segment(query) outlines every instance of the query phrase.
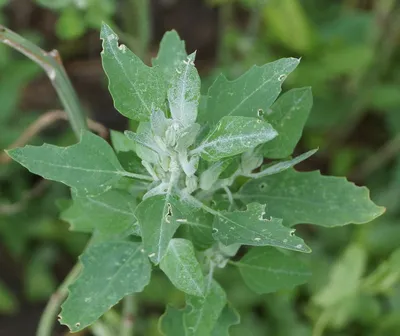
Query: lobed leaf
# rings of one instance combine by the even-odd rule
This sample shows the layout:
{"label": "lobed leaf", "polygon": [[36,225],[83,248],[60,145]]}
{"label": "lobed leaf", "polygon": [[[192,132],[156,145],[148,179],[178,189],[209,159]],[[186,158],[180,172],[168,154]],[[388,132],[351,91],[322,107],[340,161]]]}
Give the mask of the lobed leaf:
{"label": "lobed leaf", "polygon": [[106,234],[117,234],[128,230],[139,231],[134,212],[136,205],[135,199],[128,192],[121,190],[110,190],[100,195],[91,197],[87,196],[79,196],[73,193],[73,204],[67,209],[61,213],[61,219],[69,222],[73,231],[88,232],[97,231]]}
{"label": "lobed leaf", "polygon": [[109,80],[109,90],[113,98],[115,107],[121,114],[131,119],[145,121],[149,119],[153,107],[161,107],[165,102],[167,88],[163,77],[158,68],[152,68],[147,66],[134,54],[124,45],[118,45],[118,37],[109,26],[103,23],[100,36],[103,41],[102,62],[104,70]]}
{"label": "lobed leaf", "polygon": [[192,243],[188,240],[177,238],[170,240],[170,241],[166,252],[160,263],[160,267],[168,277],[176,288],[188,294],[198,296],[204,296],[204,277],[199,263],[195,255],[195,251]]}
{"label": "lobed leaf", "polygon": [[299,63],[299,59],[293,58],[285,58],[274,62],[268,63],[262,66],[254,66],[248,71],[236,80],[232,81],[227,80],[225,76],[220,75],[211,86],[208,91],[208,97],[205,110],[200,110],[199,119],[202,123],[208,122],[215,125],[223,116],[236,116],[257,117],[260,109],[266,111],[272,104],[278,96],[281,91],[281,86],[286,77],[296,68]]}
{"label": "lobed leaf", "polygon": [[219,284],[213,280],[207,289],[204,297],[192,296],[187,295],[186,305],[191,308],[190,311],[186,310],[183,317],[186,334],[186,336],[199,336],[210,335],[215,326],[222,311],[226,303],[226,294]]}
{"label": "lobed leaf", "polygon": [[278,136],[263,146],[264,155],[269,158],[276,159],[286,158],[292,154],[294,149],[301,137],[303,129],[312,107],[313,103],[312,92],[310,87],[293,89],[281,95],[278,99],[272,106],[265,117],[278,133]]}
{"label": "lobed leaf", "polygon": [[225,245],[237,244],[257,246],[273,246],[303,252],[311,252],[310,248],[307,246],[301,238],[294,236],[294,231],[282,225],[281,219],[271,217],[269,220],[264,218],[265,212],[265,206],[257,203],[249,203],[246,211],[235,211],[231,212],[223,211],[216,215],[213,226],[214,231],[213,235],[215,239],[220,241]]}
{"label": "lobed leaf", "polygon": [[298,258],[283,253],[274,248],[268,247],[257,247],[251,249],[239,262],[235,262],[245,282],[249,288],[258,294],[262,294],[269,293],[281,290],[289,290],[296,286],[303,284],[311,277],[311,272]]}
{"label": "lobed leaf", "polygon": [[159,321],[159,329],[162,335],[167,336],[185,336],[186,334],[183,319],[184,314],[184,310],[180,310],[168,305],[167,306],[166,311],[161,317]]}
{"label": "lobed leaf", "polygon": [[277,132],[271,127],[271,125],[256,118],[240,117],[231,117],[227,116],[222,118],[218,124],[207,136],[197,148],[192,151],[192,154],[200,154],[202,158],[208,161],[215,161],[242,153],[261,144],[271,140],[277,136]]}
{"label": "lobed leaf", "polygon": [[370,200],[368,188],[358,187],[344,178],[327,176],[322,176],[319,171],[307,172],[300,172],[290,169],[273,176],[267,176],[246,182],[237,194],[237,198],[245,203],[258,202],[268,203],[269,213],[272,217],[282,218],[285,225],[290,226],[301,223],[307,223],[330,227],[340,226],[352,223],[360,224],[368,222],[381,215],[385,209],[376,205]]}
{"label": "lobed leaf", "polygon": [[76,190],[79,194],[94,195],[98,195],[108,190],[113,186],[126,174],[112,149],[106,141],[100,137],[88,131],[83,131],[80,143],[67,147],[62,147],[46,144],[39,146],[26,146],[22,148],[18,148],[7,151],[8,155],[13,159],[25,167],[30,171],[47,179],[57,181],[65,184]]}
{"label": "lobed leaf", "polygon": [[114,241],[91,246],[84,252],[80,259],[83,266],[83,270],[80,276],[69,288],[69,294],[67,299],[62,306],[62,311],[60,315],[60,320],[61,324],[67,325],[72,332],[76,332],[83,329],[95,321],[125,296],[137,292],[141,292],[145,286],[149,283],[151,272],[151,265],[146,255],[142,251],[142,245],[139,243],[119,241]]}
{"label": "lobed leaf", "polygon": [[228,303],[224,308],[219,317],[216,324],[213,329],[211,333],[211,336],[229,336],[229,329],[231,326],[236,325],[240,323],[240,316],[238,312],[233,308],[231,304]]}
{"label": "lobed leaf", "polygon": [[169,243],[180,224],[179,220],[185,219],[179,209],[179,201],[175,199],[172,195],[168,194],[166,195],[159,195],[147,198],[138,205],[135,211],[135,215],[139,223],[141,234],[143,241],[144,248],[149,257],[155,264],[159,263],[166,253],[169,245]]}

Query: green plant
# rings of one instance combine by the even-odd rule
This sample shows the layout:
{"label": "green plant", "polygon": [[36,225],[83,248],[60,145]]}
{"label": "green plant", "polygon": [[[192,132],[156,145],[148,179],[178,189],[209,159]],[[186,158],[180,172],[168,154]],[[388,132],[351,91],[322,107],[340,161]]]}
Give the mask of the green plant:
{"label": "green plant", "polygon": [[294,252],[312,252],[303,240],[295,235],[294,224],[306,223],[332,227],[353,223],[365,223],[381,215],[384,209],[371,202],[367,188],[358,187],[343,178],[322,176],[319,172],[297,172],[292,167],[312,155],[316,150],[291,158],[311,108],[312,97],[310,88],[293,89],[279,96],[283,81],[300,64],[297,58],[285,58],[260,67],[254,66],[236,81],[229,81],[221,74],[211,86],[206,96],[200,96],[200,79],[194,65],[195,52],[187,56],[184,43],[174,31],[166,33],[152,67],[148,67],[124,45],[119,45],[117,36],[106,24],[100,32],[103,43],[102,60],[116,108],[123,115],[140,123],[135,131],[113,132],[111,138],[114,149],[102,138],[83,129],[79,143],[68,147],[58,147],[53,145],[31,146],[9,150],[9,155],[32,172],[71,187],[72,205],[61,214],[63,219],[70,222],[72,230],[92,233],[92,239],[75,267],[45,311],[38,334],[49,335],[59,302],[69,293],[60,313],[60,322],[75,332],[93,324],[114,305],[124,298],[121,322],[114,334],[129,335],[133,332],[132,315],[137,304],[134,294],[142,291],[149,283],[153,269],[160,268],[174,286],[187,295],[185,308],[168,306],[158,325],[163,335],[226,335],[230,326],[239,322],[238,312],[227,302],[229,298],[216,279],[230,266],[236,267],[249,288],[258,294],[293,288],[307,281],[312,273]]}

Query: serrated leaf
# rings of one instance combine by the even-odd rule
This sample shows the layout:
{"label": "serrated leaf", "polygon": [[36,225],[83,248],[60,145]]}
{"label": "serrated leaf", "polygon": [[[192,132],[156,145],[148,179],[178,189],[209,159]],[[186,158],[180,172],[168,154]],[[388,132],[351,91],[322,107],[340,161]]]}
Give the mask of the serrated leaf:
{"label": "serrated leaf", "polygon": [[229,328],[234,325],[236,325],[240,323],[240,316],[238,312],[233,308],[231,304],[228,303],[224,308],[220,315],[214,328],[211,333],[211,336],[229,336]]}
{"label": "serrated leaf", "polygon": [[186,335],[184,323],[183,322],[184,310],[180,310],[168,305],[167,306],[166,311],[161,317],[159,321],[159,329],[162,335],[167,336],[184,336]]}
{"label": "serrated leaf", "polygon": [[281,91],[281,86],[285,78],[298,66],[300,60],[293,58],[285,58],[274,62],[268,63],[263,66],[254,66],[248,71],[236,80],[232,81],[227,80],[225,76],[220,75],[209,89],[206,109],[199,115],[199,120],[204,123],[208,122],[212,124],[217,123],[223,116],[236,116],[257,117],[260,109],[266,111],[272,104],[278,96]]}
{"label": "serrated leaf", "polygon": [[144,248],[150,259],[156,264],[158,264],[164,256],[167,251],[169,243],[180,224],[179,220],[183,220],[184,217],[179,210],[179,201],[175,199],[172,195],[169,194],[165,195],[159,195],[147,198],[138,205],[135,211],[135,216],[139,222]]}
{"label": "serrated leaf", "polygon": [[268,203],[269,215],[283,219],[283,223],[287,226],[303,223],[314,224],[329,227],[340,226],[352,223],[359,224],[368,222],[381,215],[385,209],[376,205],[370,200],[368,188],[358,187],[344,178],[339,177],[323,176],[318,171],[308,172],[300,172],[290,169],[275,175],[252,180],[245,183],[237,194],[237,198],[245,203],[258,202]]}
{"label": "serrated leaf", "polygon": [[192,154],[200,154],[202,158],[208,161],[217,161],[223,158],[233,156],[244,152],[261,144],[271,140],[277,136],[277,132],[273,129],[271,125],[256,118],[240,117],[230,117],[223,117],[216,127],[212,130],[197,148],[192,151]]}
{"label": "serrated leaf", "polygon": [[313,102],[311,88],[307,87],[305,88],[293,89],[281,95],[278,99],[272,106],[265,117],[266,119],[274,128],[278,132],[278,136],[263,146],[264,155],[269,158],[274,159],[279,159],[287,157],[292,154],[294,149],[301,137],[303,129],[312,107]]}
{"label": "serrated leaf", "polygon": [[73,204],[66,210],[62,212],[61,219],[69,222],[73,231],[88,232],[97,231],[104,234],[116,234],[130,230],[138,233],[139,229],[134,214],[134,210],[136,206],[135,198],[127,192],[122,190],[110,190],[100,195],[92,197],[86,196],[79,197],[78,195],[73,194]]}
{"label": "serrated leaf", "polygon": [[185,48],[185,42],[181,40],[178,34],[175,30],[173,30],[165,33],[161,42],[160,43],[160,48],[157,57],[152,59],[153,66],[158,66],[164,75],[166,82],[170,82],[175,74],[178,67],[187,57],[187,54]]}
{"label": "serrated leaf", "polygon": [[266,205],[256,203],[249,203],[246,211],[235,211],[231,212],[223,211],[216,215],[213,226],[213,235],[215,239],[220,241],[225,245],[237,244],[257,246],[273,246],[303,252],[311,252],[310,248],[306,245],[302,239],[294,235],[294,231],[282,225],[282,219],[276,218],[264,219]]}
{"label": "serrated leaf", "polygon": [[125,175],[124,171],[112,149],[106,141],[100,137],[88,131],[83,131],[80,143],[67,147],[62,147],[46,144],[39,146],[27,146],[10,150],[7,152],[11,158],[18,162],[30,171],[47,179],[57,181],[65,184],[76,190],[79,194],[96,195],[106,191],[116,184]]}
{"label": "serrated leaf", "polygon": [[196,121],[200,95],[200,79],[194,63],[196,53],[192,53],[188,58],[179,64],[173,77],[167,94],[171,113],[173,119],[180,122],[185,127],[192,125]]}
{"label": "serrated leaf", "polygon": [[184,313],[184,324],[186,332],[186,336],[201,336],[210,335],[226,303],[226,294],[219,284],[213,280],[210,284],[204,297],[192,296],[187,295],[186,305],[192,309]]}
{"label": "serrated leaf", "polygon": [[285,254],[271,247],[257,247],[251,249],[239,262],[235,262],[245,282],[249,288],[258,294],[262,294],[269,293],[281,290],[288,290],[304,283],[311,277],[311,271],[299,259],[293,256]]}
{"label": "serrated leaf", "polygon": [[157,68],[152,68],[147,66],[134,54],[124,45],[118,45],[118,37],[109,26],[103,23],[100,36],[103,41],[102,62],[104,70],[109,80],[109,90],[113,98],[115,107],[119,112],[128,118],[141,121],[145,121],[150,118],[152,107],[162,107],[166,98],[166,85],[162,75]]}
{"label": "serrated leaf", "polygon": [[125,296],[137,292],[141,292],[145,286],[149,283],[151,272],[151,265],[146,255],[142,251],[142,246],[140,243],[117,241],[115,242],[108,242],[89,247],[80,258],[83,265],[83,269],[81,274],[77,280],[69,287],[69,294],[67,299],[62,306],[62,311],[60,315],[60,320],[61,324],[67,325],[72,332],[80,331],[95,321],[103,314],[120,301]]}
{"label": "serrated leaf", "polygon": [[198,296],[204,296],[204,277],[199,263],[195,255],[193,245],[190,241],[185,239],[175,238],[170,241],[166,252],[160,263],[160,267],[168,277],[176,288],[188,294]]}

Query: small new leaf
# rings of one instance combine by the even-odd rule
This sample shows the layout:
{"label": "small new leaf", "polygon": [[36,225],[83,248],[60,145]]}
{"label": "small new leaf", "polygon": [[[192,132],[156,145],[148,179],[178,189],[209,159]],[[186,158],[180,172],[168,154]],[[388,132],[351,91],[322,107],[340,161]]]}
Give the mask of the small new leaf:
{"label": "small new leaf", "polygon": [[97,195],[108,190],[120,180],[125,173],[114,152],[107,142],[100,137],[88,131],[84,131],[80,142],[74,145],[67,147],[62,147],[46,144],[39,146],[27,146],[10,150],[7,153],[16,161],[33,173],[40,175],[47,179],[57,181],[65,184],[76,190],[78,194]]}
{"label": "small new leaf", "polygon": [[281,91],[281,86],[286,77],[296,68],[299,63],[299,59],[291,58],[285,58],[274,62],[268,63],[263,66],[254,66],[248,71],[236,80],[232,81],[227,80],[225,76],[220,75],[208,90],[208,97],[205,110],[199,114],[199,120],[204,123],[216,124],[223,116],[236,116],[257,117],[259,110],[266,111],[272,104],[278,96]]}
{"label": "small new leaf", "polygon": [[160,267],[168,277],[174,285],[177,288],[188,294],[198,296],[204,296],[204,277],[200,265],[195,256],[195,252],[192,243],[188,240],[176,238],[170,241],[165,255],[160,263]]}
{"label": "small new leaf", "polygon": [[292,154],[294,149],[301,137],[303,129],[313,104],[311,88],[307,87],[305,88],[293,89],[281,95],[268,111],[265,117],[279,134],[277,137],[263,146],[264,155],[269,158],[276,159],[286,158]]}
{"label": "small new leaf", "polygon": [[259,246],[273,246],[301,252],[311,252],[310,248],[306,245],[302,239],[294,235],[294,230],[286,227],[282,225],[282,220],[277,218],[264,219],[266,205],[256,203],[247,204],[247,210],[243,211],[236,211],[230,212],[224,211],[220,212],[215,218],[213,228],[214,232],[213,235],[215,239],[220,241],[225,245],[237,244]]}
{"label": "small new leaf", "polygon": [[147,66],[134,54],[124,45],[118,45],[118,37],[108,25],[103,23],[100,36],[103,41],[102,61],[104,70],[109,80],[109,90],[113,98],[115,107],[121,114],[131,119],[145,121],[149,119],[153,106],[160,107],[164,104],[167,88],[163,77],[158,68],[152,68]]}
{"label": "small new leaf", "polygon": [[200,94],[200,78],[195,67],[194,62],[196,53],[193,53],[176,68],[176,71],[172,79],[168,93],[168,98],[171,114],[173,119],[181,123],[185,127],[192,125],[196,120]]}
{"label": "small new leaf", "polygon": [[304,283],[310,278],[311,273],[307,267],[297,258],[293,256],[284,254],[276,249],[269,247],[257,247],[251,249],[239,262],[235,262],[245,282],[251,290],[259,294],[269,293],[281,290],[287,290]]}
{"label": "small new leaf", "polygon": [[67,325],[72,332],[76,332],[83,329],[94,322],[114,305],[118,303],[124,296],[137,292],[141,292],[145,286],[149,283],[151,272],[151,266],[147,257],[142,251],[142,247],[140,243],[127,242],[120,241],[118,242],[108,242],[89,247],[80,258],[83,266],[83,270],[80,276],[69,288],[69,294],[67,299],[62,306],[62,311],[60,315],[60,323]]}
{"label": "small new leaf", "polygon": [[222,118],[218,124],[208,135],[197,148],[192,151],[192,154],[200,154],[202,158],[208,161],[217,161],[223,158],[233,156],[244,152],[261,144],[271,140],[277,136],[277,132],[273,129],[271,125],[256,118],[242,117],[231,117],[227,116]]}
{"label": "small new leaf", "polygon": [[290,169],[278,174],[248,181],[240,190],[237,197],[245,203],[260,202],[268,204],[269,215],[283,219],[283,223],[287,226],[291,226],[301,223],[307,223],[330,227],[340,226],[352,223],[359,224],[368,222],[381,215],[385,209],[376,205],[370,200],[368,188],[358,187],[344,178],[321,175],[319,171],[307,172],[300,172]]}

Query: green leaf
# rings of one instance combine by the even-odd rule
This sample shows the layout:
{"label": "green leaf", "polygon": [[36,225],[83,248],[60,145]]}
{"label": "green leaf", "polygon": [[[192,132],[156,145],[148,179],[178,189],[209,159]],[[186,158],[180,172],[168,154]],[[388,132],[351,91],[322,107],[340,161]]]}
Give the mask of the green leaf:
{"label": "green leaf", "polygon": [[0,279],[0,313],[5,314],[12,314],[18,311],[18,302],[17,300],[12,293]]}
{"label": "green leaf", "polygon": [[139,223],[143,242],[144,248],[149,257],[155,264],[159,263],[166,253],[168,248],[169,243],[180,224],[179,220],[185,220],[179,209],[179,202],[169,194],[165,195],[159,195],[148,198],[142,201],[136,208],[135,215]]}
{"label": "green leaf", "polygon": [[282,219],[276,218],[264,219],[266,205],[255,203],[249,203],[246,211],[235,211],[231,212],[223,211],[216,215],[213,227],[213,235],[215,239],[220,241],[225,245],[237,244],[257,246],[274,246],[302,252],[311,252],[310,248],[307,246],[301,238],[294,236],[294,230],[286,227],[282,225]]}
{"label": "green leaf", "polygon": [[104,192],[108,190],[118,182],[125,173],[116,156],[112,149],[106,141],[100,137],[88,131],[84,131],[82,135],[80,143],[67,147],[58,147],[53,145],[45,144],[41,146],[26,146],[22,148],[18,148],[7,151],[11,158],[18,162],[30,171],[47,179],[57,181],[65,184],[76,190],[79,194],[96,195]]}
{"label": "green leaf", "polygon": [[179,122],[186,127],[191,125],[196,121],[200,95],[200,78],[194,64],[195,57],[196,53],[192,53],[187,59],[177,66],[176,71],[173,77],[167,94],[171,113],[173,119]]}
{"label": "green leaf", "polygon": [[118,45],[118,37],[107,24],[103,24],[101,30],[101,38],[103,41],[102,61],[104,70],[109,80],[109,89],[113,98],[115,107],[121,114],[131,119],[145,121],[149,119],[153,107],[162,107],[166,98],[166,86],[161,74],[157,68],[152,68],[147,66],[124,45]]}
{"label": "green leaf", "polygon": [[269,158],[274,159],[279,159],[284,158],[292,154],[294,149],[301,137],[303,129],[312,107],[313,102],[311,88],[307,87],[305,88],[293,89],[281,95],[278,99],[272,106],[265,117],[278,133],[278,136],[263,146],[264,155]]}
{"label": "green leaf", "polygon": [[379,216],[386,210],[382,207],[377,206],[370,200],[368,188],[358,187],[344,178],[327,176],[322,176],[319,171],[307,172],[300,172],[290,169],[275,175],[252,180],[245,183],[236,196],[245,203],[256,202],[268,203],[269,215],[283,219],[283,223],[287,226],[303,223],[314,224],[329,227],[340,226],[352,223],[360,224],[368,222]]}
{"label": "green leaf", "polygon": [[62,39],[69,40],[77,39],[82,36],[85,32],[86,28],[84,19],[83,12],[79,10],[75,7],[68,7],[63,10],[59,18],[57,21],[55,29],[58,37]]}
{"label": "green leaf", "polygon": [[216,127],[211,131],[198,147],[191,152],[191,154],[200,154],[202,158],[208,161],[217,161],[223,158],[233,156],[244,152],[270,140],[277,136],[277,132],[271,127],[271,125],[256,118],[240,117],[230,117],[223,117]]}
{"label": "green leaf", "polygon": [[365,270],[367,258],[366,252],[361,246],[354,244],[348,247],[340,258],[336,262],[333,266],[330,275],[329,282],[319,292],[315,294],[312,300],[318,305],[322,307],[329,307],[337,304],[351,297],[358,292],[361,281],[361,278]]}
{"label": "green leaf", "polygon": [[113,130],[110,130],[110,136],[112,145],[116,152],[126,152],[135,151],[135,143],[124,135],[124,133]]}
{"label": "green leaf", "polygon": [[174,77],[176,73],[176,70],[180,65],[187,57],[187,54],[185,48],[185,42],[181,40],[178,34],[175,30],[173,30],[165,33],[161,42],[159,51],[157,57],[152,59],[153,66],[159,66],[160,70],[163,72],[166,82],[171,82]]}
{"label": "green leaf", "polygon": [[187,296],[187,304],[191,309],[184,314],[184,325],[186,329],[186,336],[201,336],[210,335],[217,322],[220,315],[226,303],[226,295],[224,291],[216,281],[211,281],[204,297],[192,296]]}
{"label": "green leaf", "polygon": [[222,312],[217,321],[217,322],[212,331],[211,336],[229,336],[229,329],[232,325],[236,325],[240,323],[240,316],[238,312],[228,303],[224,308]]}
{"label": "green leaf", "polygon": [[208,122],[212,124],[217,123],[223,116],[236,116],[257,117],[260,109],[266,111],[272,104],[278,96],[281,91],[281,86],[285,78],[296,68],[299,63],[299,59],[291,58],[285,58],[274,62],[268,63],[263,66],[254,66],[248,71],[236,80],[232,81],[227,80],[225,76],[220,75],[209,89],[208,94],[207,107],[203,113],[199,114],[199,120],[204,123]]}
{"label": "green leaf", "polygon": [[193,244],[188,240],[176,238],[170,241],[166,252],[160,263],[160,267],[168,277],[176,288],[188,294],[198,296],[204,296],[204,277],[199,263],[195,255]]}
{"label": "green leaf", "polygon": [[69,288],[69,294],[67,299],[62,306],[62,311],[60,315],[60,320],[61,324],[67,325],[72,332],[76,332],[83,329],[94,322],[103,314],[120,301],[125,296],[137,292],[141,292],[145,286],[149,283],[151,272],[151,265],[146,255],[142,251],[142,245],[138,243],[118,241],[120,242],[108,242],[97,245],[90,246],[83,254],[80,259],[83,265],[83,270],[80,276]]}
{"label": "green leaf", "polygon": [[167,306],[166,311],[161,317],[159,321],[159,329],[162,335],[167,336],[184,336],[186,335],[184,323],[183,322],[184,310],[180,310],[168,305]]}
{"label": "green leaf", "polygon": [[182,221],[182,225],[185,227],[190,238],[196,249],[203,250],[209,248],[215,242],[212,236],[212,224],[214,219],[213,215],[201,209],[197,211],[193,211],[187,218],[186,221]]}
{"label": "green leaf", "polygon": [[311,274],[310,270],[296,257],[282,253],[274,248],[268,247],[257,247],[251,249],[240,261],[234,263],[238,268],[245,282],[249,288],[258,294],[262,294],[269,293],[281,290],[289,290],[296,286],[303,284],[310,278]]}
{"label": "green leaf", "polygon": [[110,190],[102,194],[94,197],[73,195],[73,205],[61,213],[61,219],[69,222],[73,231],[88,232],[97,231],[106,234],[116,234],[130,230],[138,233],[139,229],[134,215],[134,211],[136,204],[134,197],[127,192],[122,190]]}

